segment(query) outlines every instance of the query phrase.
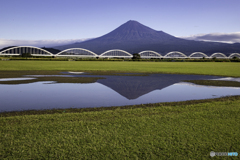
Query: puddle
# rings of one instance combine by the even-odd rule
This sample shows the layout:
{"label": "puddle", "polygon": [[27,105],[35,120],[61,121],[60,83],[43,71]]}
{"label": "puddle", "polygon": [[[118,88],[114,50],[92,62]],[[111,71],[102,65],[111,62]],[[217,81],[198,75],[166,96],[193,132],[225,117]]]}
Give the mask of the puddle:
{"label": "puddle", "polygon": [[229,81],[233,81],[240,82],[240,78],[226,77],[225,78],[211,79],[212,80],[218,80]]}
{"label": "puddle", "polygon": [[32,80],[36,78],[0,78],[0,81],[13,81],[26,80]]}
{"label": "puddle", "polygon": [[69,72],[71,71],[67,72],[67,73],[72,74],[84,74],[84,72]]}
{"label": "puddle", "polygon": [[[224,77],[213,76],[191,75],[160,74],[152,74],[148,76],[124,76],[100,75],[106,79],[99,79],[93,83],[52,83],[52,81],[38,81],[31,83],[11,85],[12,84],[0,84],[0,93],[1,97],[0,112],[7,111],[34,110],[60,108],[83,108],[102,107],[119,106],[151,103],[180,101],[204,99],[235,95],[240,95],[240,87],[226,87],[206,86],[180,81],[185,80],[224,79]],[[86,75],[62,75],[60,76],[76,77],[99,77],[98,75]],[[28,75],[32,77],[51,76],[58,76],[60,75]],[[19,78],[10,78],[15,80],[19,80]],[[25,80],[29,80],[29,78],[20,78]]]}

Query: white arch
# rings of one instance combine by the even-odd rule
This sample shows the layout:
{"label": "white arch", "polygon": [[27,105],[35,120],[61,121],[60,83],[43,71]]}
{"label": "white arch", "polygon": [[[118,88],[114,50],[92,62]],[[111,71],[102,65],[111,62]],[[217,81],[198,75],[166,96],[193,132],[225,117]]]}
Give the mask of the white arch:
{"label": "white arch", "polygon": [[[240,54],[238,53],[234,53],[230,54],[228,58],[231,58],[236,57],[240,58]],[[236,56],[235,57],[235,55],[236,55]]]}
{"label": "white arch", "polygon": [[86,49],[80,48],[71,48],[64,50],[56,54],[56,56],[83,56],[84,58],[84,56],[88,57],[91,55],[59,55],[61,54],[68,51],[73,50],[78,50],[85,51],[92,54],[94,57],[97,57],[98,55],[91,51]]}
{"label": "white arch", "polygon": [[[123,50],[117,49],[112,49],[114,50],[110,50],[106,51],[99,56],[100,57],[133,57],[133,55]],[[115,52],[113,51],[122,52],[130,56],[123,56],[119,55],[121,56],[118,55],[114,56],[115,55],[110,56],[108,55],[106,56],[104,55],[110,52]]]}
{"label": "white arch", "polygon": [[[143,51],[139,53],[138,53],[141,57],[142,58],[146,58],[144,57],[149,58],[161,58],[162,56],[162,55],[154,51],[148,50],[144,51]],[[150,52],[156,55],[152,56],[145,56],[143,55],[142,57],[142,53],[143,54],[149,52]]]}
{"label": "white arch", "polygon": [[[181,52],[177,51],[173,51],[168,53],[163,57],[166,58],[187,58],[187,56]],[[176,53],[177,53],[183,56],[184,57],[168,57],[166,56],[170,55]]]}
{"label": "white arch", "polygon": [[[205,53],[201,52],[196,52],[192,53],[189,57],[189,58],[193,58],[192,56],[196,54],[200,54],[206,57],[208,57]],[[203,57],[193,57],[195,58],[201,58]]]}
{"label": "white arch", "polygon": [[225,54],[218,52],[213,54],[209,57],[214,58],[212,57],[218,54],[224,56],[220,58],[228,58]]}
{"label": "white arch", "polygon": [[[0,55],[3,54],[1,55],[20,55],[20,53],[18,54],[15,53],[15,54],[14,53],[12,54],[13,53],[9,54],[11,53],[7,54],[3,53],[11,50],[21,48],[25,48],[23,47],[28,48],[37,49],[47,53],[51,56],[53,56],[53,54],[52,53],[48,51],[37,47],[29,46],[18,46],[16,47],[9,48],[5,50],[4,49],[1,53],[0,51]],[[29,53],[34,56],[40,56],[38,55],[43,56],[40,54],[33,54]]]}

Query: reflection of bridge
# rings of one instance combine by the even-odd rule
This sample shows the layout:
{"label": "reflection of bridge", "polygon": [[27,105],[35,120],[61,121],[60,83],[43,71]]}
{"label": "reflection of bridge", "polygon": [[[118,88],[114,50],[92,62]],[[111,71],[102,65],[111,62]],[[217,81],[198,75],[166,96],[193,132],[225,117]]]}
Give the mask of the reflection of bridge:
{"label": "reflection of bridge", "polygon": [[[18,46],[20,47],[15,47],[9,48],[0,52],[0,56],[18,56],[27,53],[27,54],[31,54],[33,56],[44,56],[65,57],[75,57],[90,58],[88,57],[97,58],[95,57],[102,58],[131,58],[134,56],[126,51],[117,49],[111,50],[109,50],[99,55],[89,50],[81,48],[73,48],[67,49],[62,51],[57,54],[53,54],[50,52],[46,50],[37,47],[27,46]],[[188,58],[196,59],[203,58],[219,58],[224,59],[231,58],[235,57],[240,58],[240,54],[238,53],[233,53],[231,54],[227,57],[225,54],[221,53],[214,53],[210,56],[208,56],[204,53],[200,52],[195,52],[191,54],[188,56],[183,53],[178,51],[174,51],[170,52],[165,55],[164,56],[157,52],[148,50],[146,51],[138,52],[142,59],[143,58],[181,58],[179,59]]]}

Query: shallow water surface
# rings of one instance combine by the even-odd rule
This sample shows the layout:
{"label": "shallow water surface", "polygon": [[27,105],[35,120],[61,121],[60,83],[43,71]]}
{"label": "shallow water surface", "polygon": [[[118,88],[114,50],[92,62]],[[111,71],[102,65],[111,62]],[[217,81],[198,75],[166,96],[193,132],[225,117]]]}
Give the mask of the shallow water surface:
{"label": "shallow water surface", "polygon": [[[148,76],[106,76],[100,75],[106,79],[99,79],[94,83],[83,84],[79,83],[56,83],[53,81],[43,81],[25,84],[0,84],[0,93],[1,97],[0,112],[7,111],[30,110],[35,109],[37,110],[42,109],[65,108],[79,108],[102,107],[117,106],[164,102],[182,101],[189,100],[203,99],[234,95],[240,95],[240,87],[218,87],[195,85],[191,83],[181,82],[183,80],[215,79],[224,78],[224,77],[211,76],[189,75],[159,74],[153,74]],[[65,75],[63,76],[76,77],[100,77],[96,75]],[[41,77],[39,75],[31,77]]]}
{"label": "shallow water surface", "polygon": [[32,80],[36,78],[1,78],[0,81],[13,81],[26,80]]}

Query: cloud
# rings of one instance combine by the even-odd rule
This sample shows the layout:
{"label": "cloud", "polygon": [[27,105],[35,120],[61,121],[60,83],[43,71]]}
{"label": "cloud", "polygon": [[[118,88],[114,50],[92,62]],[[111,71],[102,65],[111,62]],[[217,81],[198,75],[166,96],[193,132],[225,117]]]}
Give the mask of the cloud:
{"label": "cloud", "polygon": [[205,41],[219,42],[226,43],[240,43],[240,32],[236,32],[234,33],[217,33],[201,34],[194,35],[183,37],[178,37],[181,38],[190,40]]}
{"label": "cloud", "polygon": [[4,39],[0,39],[0,49],[5,47],[12,46],[27,46],[44,47],[51,47],[63,45],[70,44],[78,42],[81,42],[92,39],[90,38],[86,38],[84,39],[76,39],[60,40],[14,40]]}

